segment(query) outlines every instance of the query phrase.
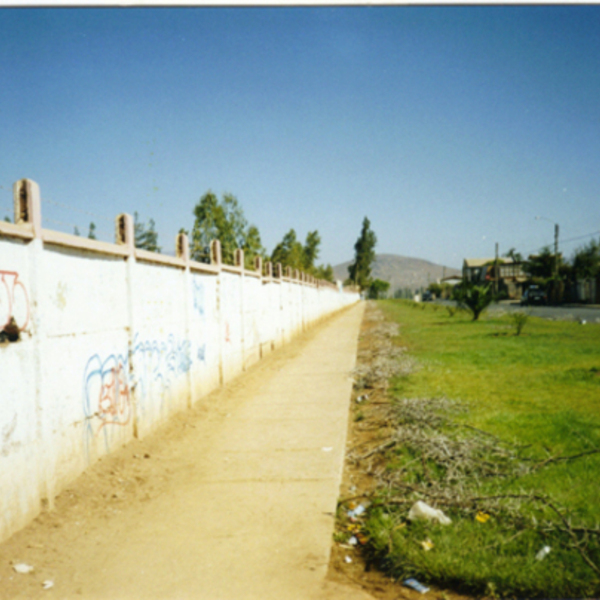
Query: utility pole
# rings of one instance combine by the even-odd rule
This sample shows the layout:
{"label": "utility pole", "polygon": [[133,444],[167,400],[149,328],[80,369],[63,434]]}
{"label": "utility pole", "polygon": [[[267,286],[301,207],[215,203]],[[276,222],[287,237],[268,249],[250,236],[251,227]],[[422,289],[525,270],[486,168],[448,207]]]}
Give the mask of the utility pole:
{"label": "utility pole", "polygon": [[[558,277],[558,249],[559,231],[559,227],[558,223],[555,223],[554,226],[555,239],[554,248],[554,255],[555,259],[554,262],[554,278],[557,279]],[[554,222],[546,217],[540,216],[536,216],[535,219],[538,220],[545,220],[550,222]]]}
{"label": "utility pole", "polygon": [[494,278],[494,291],[496,297],[499,291],[498,289],[499,285],[499,245],[496,241],[495,248],[495,255]]}
{"label": "utility pole", "polygon": [[558,251],[559,229],[559,225],[555,223],[555,246],[554,250],[555,252],[555,256],[554,275],[557,280],[558,276]]}

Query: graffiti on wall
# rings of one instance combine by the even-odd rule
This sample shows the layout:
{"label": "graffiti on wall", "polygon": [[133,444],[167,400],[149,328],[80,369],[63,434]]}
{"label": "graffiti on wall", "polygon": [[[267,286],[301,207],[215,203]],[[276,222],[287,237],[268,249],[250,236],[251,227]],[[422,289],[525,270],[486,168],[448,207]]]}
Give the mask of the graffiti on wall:
{"label": "graffiti on wall", "polygon": [[107,425],[115,425],[124,426],[130,422],[132,412],[131,408],[130,389],[127,372],[128,359],[121,355],[111,355],[103,361],[97,353],[88,360],[84,374],[84,411],[87,420],[94,418],[99,420],[95,430],[96,435]]}
{"label": "graffiti on wall", "polygon": [[198,346],[197,351],[193,354],[191,342],[187,339],[179,340],[172,334],[165,340],[142,340],[136,333],[130,354],[112,354],[103,359],[98,353],[89,358],[84,371],[83,396],[85,423],[84,433],[86,453],[89,459],[91,441],[102,433],[107,452],[109,448],[115,426],[125,426],[131,423],[133,415],[133,391],[141,418],[152,408],[154,413],[162,411],[164,403],[171,399],[171,389],[177,378],[189,371],[195,358],[200,361],[205,361],[205,345]]}
{"label": "graffiti on wall", "polygon": [[192,293],[194,310],[201,316],[204,316],[205,312],[205,299],[204,286],[202,282],[195,279],[193,280]]}
{"label": "graffiti on wall", "polygon": [[[203,329],[206,316],[205,301],[205,289],[203,281],[200,278],[196,277],[192,279],[192,298],[194,311],[199,315],[201,324],[199,328]],[[198,344],[195,354],[197,360],[201,362],[206,362],[206,344]]]}
{"label": "graffiti on wall", "polygon": [[169,335],[166,341],[150,340],[141,341],[136,333],[134,340],[132,354],[134,367],[133,384],[137,390],[141,412],[145,410],[145,402],[151,395],[161,397],[161,407],[164,400],[168,398],[168,393],[174,380],[178,375],[187,373],[192,365],[191,344],[189,340],[176,340],[174,335]]}
{"label": "graffiti on wall", "polygon": [[197,360],[201,362],[205,362],[206,360],[206,344],[201,344],[203,345],[198,345],[196,356],[197,356]]}
{"label": "graffiti on wall", "polygon": [[15,324],[19,331],[23,331],[27,326],[30,318],[30,311],[29,298],[24,284],[20,281],[18,272],[0,270],[0,330],[2,330],[12,322],[13,318]]}

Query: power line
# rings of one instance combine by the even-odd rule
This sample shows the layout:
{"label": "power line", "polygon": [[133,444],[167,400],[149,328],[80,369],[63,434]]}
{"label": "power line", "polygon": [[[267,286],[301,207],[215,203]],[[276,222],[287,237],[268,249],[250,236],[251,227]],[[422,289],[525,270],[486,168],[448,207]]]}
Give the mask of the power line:
{"label": "power line", "polygon": [[561,241],[561,244],[569,243],[574,241],[578,241],[582,239],[595,236],[595,235],[600,234],[600,230],[592,233],[581,236],[580,236],[566,240]]}
{"label": "power line", "polygon": [[[600,230],[594,232],[571,238],[564,240],[560,240],[560,245],[563,246],[567,244],[589,238],[594,236],[600,234]],[[524,251],[523,254],[526,255],[531,253],[540,251],[543,248],[552,246],[553,242],[549,242],[551,243],[544,244],[530,250]]]}

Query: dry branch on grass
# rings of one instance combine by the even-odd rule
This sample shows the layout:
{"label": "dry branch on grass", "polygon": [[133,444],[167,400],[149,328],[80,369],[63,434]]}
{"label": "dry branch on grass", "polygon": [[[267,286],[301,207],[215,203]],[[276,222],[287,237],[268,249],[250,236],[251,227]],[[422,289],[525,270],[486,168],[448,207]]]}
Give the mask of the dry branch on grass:
{"label": "dry branch on grass", "polygon": [[[565,534],[564,544],[578,552],[589,567],[600,575],[600,569],[590,557],[587,543],[590,536],[600,536],[600,530],[573,525],[564,515],[565,511],[547,496],[530,493],[483,495],[478,490],[489,488],[489,482],[528,475],[558,462],[571,461],[599,453],[600,448],[567,456],[552,456],[540,462],[522,454],[527,447],[513,444],[455,418],[467,411],[465,406],[448,398],[426,399],[394,399],[381,423],[390,428],[387,439],[379,439],[371,449],[350,452],[348,458],[376,479],[374,489],[361,497],[370,497],[373,507],[409,507],[418,499],[458,514],[472,515],[480,511],[495,515],[505,523],[521,530],[532,529],[546,533]],[[392,338],[398,335],[398,324],[385,323],[380,312],[371,307],[367,314],[367,321],[373,324],[368,331],[368,349],[359,353],[357,366],[354,371],[355,387],[360,390],[377,389],[387,396],[389,379],[399,375],[407,375],[415,370],[416,364],[403,348],[394,345]],[[532,505],[546,510],[544,520],[536,520],[525,508]]]}

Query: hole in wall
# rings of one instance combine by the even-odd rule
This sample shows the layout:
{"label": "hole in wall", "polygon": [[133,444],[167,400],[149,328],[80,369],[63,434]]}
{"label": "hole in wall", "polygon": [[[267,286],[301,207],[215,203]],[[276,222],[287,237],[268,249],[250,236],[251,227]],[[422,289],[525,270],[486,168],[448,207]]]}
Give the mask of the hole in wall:
{"label": "hole in wall", "polygon": [[12,316],[9,321],[5,324],[3,329],[0,332],[0,344],[4,344],[8,343],[17,342],[21,340],[20,332],[19,328],[15,320]]}

